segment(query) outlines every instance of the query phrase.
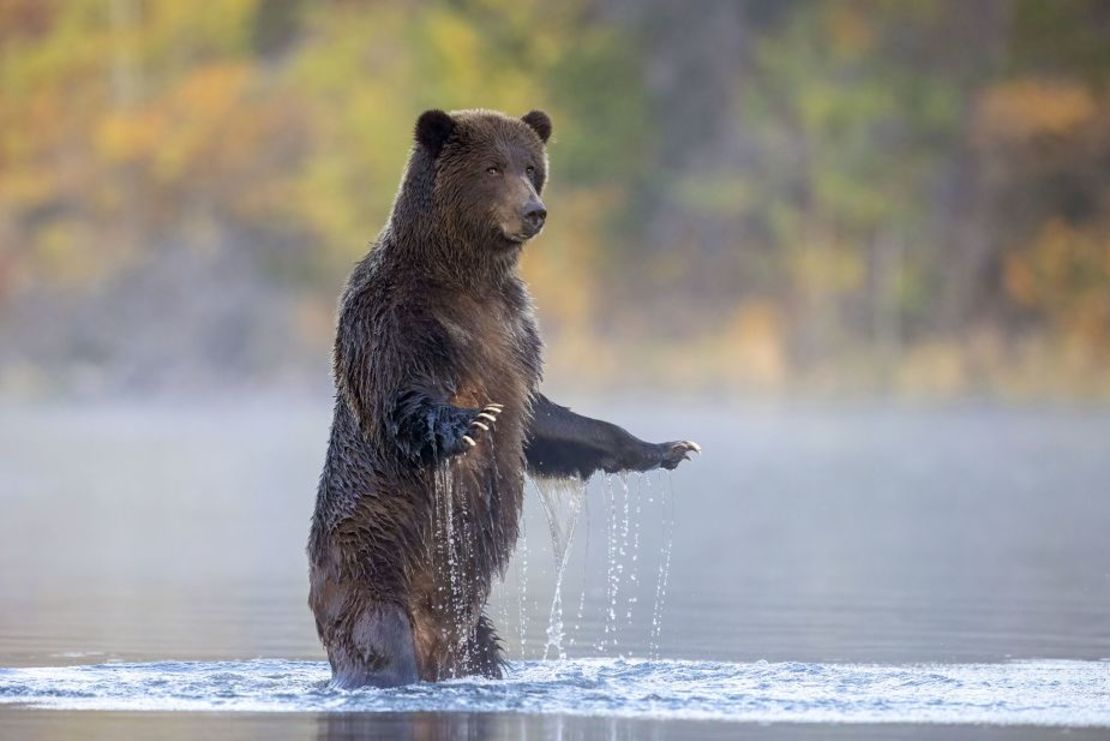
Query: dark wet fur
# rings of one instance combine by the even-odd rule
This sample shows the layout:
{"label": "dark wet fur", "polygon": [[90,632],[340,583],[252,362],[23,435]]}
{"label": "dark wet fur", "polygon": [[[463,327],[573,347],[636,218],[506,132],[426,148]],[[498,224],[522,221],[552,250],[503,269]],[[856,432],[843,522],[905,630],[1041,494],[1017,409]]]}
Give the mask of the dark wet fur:
{"label": "dark wet fur", "polygon": [[[530,298],[516,268],[528,232],[519,217],[526,206],[538,204],[546,176],[545,143],[552,130],[548,117],[536,111],[519,120],[482,110],[449,114],[431,110],[418,120],[415,144],[388,224],[350,277],[341,299],[332,368],[337,390],[331,434],[310,534],[310,604],[337,683],[344,686],[397,684],[472,674],[500,677],[503,653],[493,626],[482,613],[494,576],[503,572],[517,539],[525,468],[543,474],[588,476],[595,471],[674,467],[689,449],[686,443],[648,444],[609,424],[579,416],[539,395],[541,344]],[[476,416],[491,401],[505,406],[488,433],[472,426]],[[504,169],[504,177],[483,176],[493,164]]]}

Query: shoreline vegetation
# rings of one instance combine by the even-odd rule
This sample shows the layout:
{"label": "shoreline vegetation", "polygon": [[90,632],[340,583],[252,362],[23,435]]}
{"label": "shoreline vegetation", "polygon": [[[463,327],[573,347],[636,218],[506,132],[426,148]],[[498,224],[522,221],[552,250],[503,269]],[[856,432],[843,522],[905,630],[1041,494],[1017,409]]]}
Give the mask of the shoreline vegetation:
{"label": "shoreline vegetation", "polygon": [[[681,343],[613,341],[595,337],[548,340],[545,355],[545,385],[584,398],[652,393],[674,398],[820,402],[840,400],[941,403],[1074,404],[1092,403],[1110,408],[1110,374],[1092,363],[1082,348],[1059,348],[1043,337],[1012,347],[985,333],[967,345],[940,342],[908,348],[900,358],[875,360],[875,353],[855,352],[801,369],[786,366],[774,343],[761,342],[723,346],[729,339],[704,334]],[[128,384],[113,370],[87,366],[53,367],[47,377],[31,367],[7,367],[0,375],[0,403],[15,401],[210,398],[287,394],[299,398],[332,393],[326,350],[321,349],[297,362],[288,362],[270,374],[244,375],[222,369],[193,369],[175,361],[172,373],[147,375],[139,382]]]}
{"label": "shoreline vegetation", "polygon": [[388,3],[233,0],[183,4],[174,0],[14,0],[0,4],[0,132],[0,396],[155,394],[255,386],[326,387],[336,300],[345,277],[387,218],[417,117],[425,108],[487,107],[517,113],[541,107],[554,118],[548,227],[524,255],[523,273],[533,288],[546,341],[549,382],[601,392],[631,388],[766,395],[874,395],[895,397],[1110,400],[1110,44],[1110,7],[1100,0],[955,2],[704,2],[695,14],[667,1],[579,0],[553,5],[539,0]]}

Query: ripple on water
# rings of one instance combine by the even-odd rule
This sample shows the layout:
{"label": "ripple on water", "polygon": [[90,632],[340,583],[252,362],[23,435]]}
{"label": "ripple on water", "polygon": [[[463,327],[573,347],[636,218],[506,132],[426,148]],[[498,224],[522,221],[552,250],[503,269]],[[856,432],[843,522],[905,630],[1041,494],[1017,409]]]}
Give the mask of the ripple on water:
{"label": "ripple on water", "polygon": [[0,669],[0,703],[52,709],[403,712],[510,712],[639,718],[771,722],[865,723],[940,723],[1110,727],[1110,662],[1029,661],[998,664],[886,665],[779,663],[733,663],[599,659],[574,660],[512,662],[505,680],[468,679],[390,689],[339,690],[330,686],[328,666],[322,662],[277,660],[194,662],[114,663],[96,665]]}

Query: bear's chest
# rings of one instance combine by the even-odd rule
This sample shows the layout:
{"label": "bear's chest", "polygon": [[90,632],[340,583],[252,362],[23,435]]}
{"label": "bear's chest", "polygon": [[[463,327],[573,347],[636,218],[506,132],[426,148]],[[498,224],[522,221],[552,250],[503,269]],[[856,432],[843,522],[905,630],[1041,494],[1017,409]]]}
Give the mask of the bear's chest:
{"label": "bear's chest", "polygon": [[456,346],[456,356],[461,361],[456,369],[454,404],[463,407],[482,407],[491,402],[500,403],[508,409],[522,410],[538,380],[532,370],[534,364],[529,357],[527,317],[517,316],[500,305],[476,306],[469,317],[457,319],[447,328]]}

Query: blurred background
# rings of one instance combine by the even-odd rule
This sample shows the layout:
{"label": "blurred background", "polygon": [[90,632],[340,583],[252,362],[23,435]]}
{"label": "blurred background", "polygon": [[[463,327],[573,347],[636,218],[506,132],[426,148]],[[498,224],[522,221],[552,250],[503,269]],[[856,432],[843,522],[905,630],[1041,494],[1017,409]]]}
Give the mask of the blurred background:
{"label": "blurred background", "polygon": [[[1110,657],[1110,496],[1110,13],[1104,0],[795,1],[483,0],[384,2],[281,0],[0,0],[0,667],[269,656],[323,660],[308,608],[305,544],[331,414],[329,360],[336,301],[348,273],[386,220],[420,112],[429,108],[547,109],[554,121],[548,227],[523,256],[548,348],[545,383],[560,401],[652,440],[695,438],[706,452],[671,475],[592,480],[577,527],[528,485],[524,540],[489,606],[513,659],[541,657],[556,621],[555,584],[562,583],[568,656],[654,656],[713,661],[952,662]],[[71,737],[73,728],[118,738],[110,717],[27,714],[17,738]],[[255,717],[228,737],[277,738]],[[574,533],[568,563],[553,557],[556,531]],[[338,738],[322,723],[281,737]],[[177,716],[183,739],[198,736],[197,716]]]}
{"label": "blurred background", "polygon": [[554,118],[549,227],[526,251],[524,271],[538,302],[548,348],[548,377],[560,385],[601,390],[615,385],[737,392],[1036,398],[1110,397],[1110,4],[1091,1],[862,2],[702,1],[693,8],[661,0],[385,2],[273,0],[0,0],[0,395],[19,398],[189,393],[254,387],[326,391],[335,301],[346,275],[386,219],[408,152],[414,119],[424,108],[488,107],[518,114],[539,106]]}

